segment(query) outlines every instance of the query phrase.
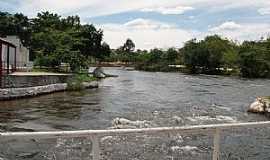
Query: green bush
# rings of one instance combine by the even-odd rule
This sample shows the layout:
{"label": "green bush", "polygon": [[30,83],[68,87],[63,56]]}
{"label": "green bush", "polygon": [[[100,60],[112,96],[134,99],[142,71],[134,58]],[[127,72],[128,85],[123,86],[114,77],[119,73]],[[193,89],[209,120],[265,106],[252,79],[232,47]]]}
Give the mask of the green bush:
{"label": "green bush", "polygon": [[67,90],[74,91],[80,90],[84,89],[83,82],[91,82],[96,80],[96,78],[88,75],[86,74],[77,74],[67,83],[68,85]]}
{"label": "green bush", "polygon": [[52,56],[41,56],[37,58],[36,58],[34,62],[35,67],[36,66],[49,67],[55,67],[59,65],[60,63],[58,59]]}

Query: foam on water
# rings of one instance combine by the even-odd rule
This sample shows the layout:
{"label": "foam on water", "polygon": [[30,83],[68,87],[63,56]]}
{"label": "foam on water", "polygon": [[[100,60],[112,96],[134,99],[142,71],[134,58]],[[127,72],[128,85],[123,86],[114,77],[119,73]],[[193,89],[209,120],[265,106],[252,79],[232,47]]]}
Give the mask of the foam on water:
{"label": "foam on water", "polygon": [[187,117],[186,119],[192,122],[196,122],[200,121],[201,122],[210,121],[229,122],[233,123],[237,122],[236,118],[235,117],[225,116],[220,115],[215,117],[205,116],[201,116]]}

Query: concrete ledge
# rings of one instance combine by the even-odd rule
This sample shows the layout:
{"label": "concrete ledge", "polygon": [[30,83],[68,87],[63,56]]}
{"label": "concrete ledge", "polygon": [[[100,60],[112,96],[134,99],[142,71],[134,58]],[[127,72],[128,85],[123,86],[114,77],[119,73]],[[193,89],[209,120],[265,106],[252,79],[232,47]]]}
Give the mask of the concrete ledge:
{"label": "concrete ledge", "polygon": [[[17,99],[19,98],[32,97],[40,95],[47,94],[55,92],[66,91],[68,86],[67,83],[60,83],[56,84],[53,84],[49,85],[32,87],[20,88],[16,88],[0,89],[0,101],[7,100]],[[84,82],[83,84],[84,88],[98,88],[98,82],[96,81],[95,81],[88,83],[89,82]]]}
{"label": "concrete ledge", "polygon": [[5,87],[2,88],[20,88],[33,87],[44,86],[54,84],[66,83],[74,77],[73,75],[56,74],[54,75],[47,73],[47,75],[37,75],[31,74],[29,73],[28,75],[20,73],[21,74],[13,75],[9,75],[2,78],[3,80],[3,84],[1,85]]}

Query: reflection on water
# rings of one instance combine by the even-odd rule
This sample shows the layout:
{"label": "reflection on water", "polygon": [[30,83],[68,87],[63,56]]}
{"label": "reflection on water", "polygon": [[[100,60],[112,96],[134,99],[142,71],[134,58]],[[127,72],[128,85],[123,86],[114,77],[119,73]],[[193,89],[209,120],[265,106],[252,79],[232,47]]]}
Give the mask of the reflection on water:
{"label": "reflection on water", "polygon": [[[135,121],[138,120],[145,120],[151,122],[151,127],[193,125],[201,124],[224,123],[256,121],[264,121],[269,119],[261,115],[247,114],[246,111],[249,104],[258,96],[270,95],[270,81],[261,79],[257,80],[243,79],[227,77],[199,75],[197,76],[186,75],[178,73],[153,73],[133,71],[125,71],[115,68],[107,68],[106,71],[111,74],[118,74],[119,78],[109,78],[101,81],[100,88],[76,92],[65,92],[52,94],[29,99],[23,99],[15,101],[0,102],[0,127],[1,131],[41,131],[64,130],[93,129],[104,129],[112,127],[112,120],[118,117],[124,118]],[[175,152],[182,153],[184,148],[180,148],[173,144],[164,145],[169,148],[174,146]],[[162,145],[162,141],[158,140],[142,139],[144,140]],[[202,146],[196,154],[210,149]],[[255,153],[250,157],[262,158],[266,158],[265,154],[261,157]],[[263,132],[253,131],[252,135],[259,135]],[[266,134],[259,141],[266,141]],[[235,140],[228,140],[228,143],[234,144]],[[199,145],[198,141],[193,145]],[[192,145],[185,144],[183,147]],[[181,119],[180,124],[177,118]],[[259,151],[254,148],[254,152]],[[268,130],[263,133],[269,133]],[[266,148],[270,147],[266,144]],[[244,139],[248,142],[248,139]]]}

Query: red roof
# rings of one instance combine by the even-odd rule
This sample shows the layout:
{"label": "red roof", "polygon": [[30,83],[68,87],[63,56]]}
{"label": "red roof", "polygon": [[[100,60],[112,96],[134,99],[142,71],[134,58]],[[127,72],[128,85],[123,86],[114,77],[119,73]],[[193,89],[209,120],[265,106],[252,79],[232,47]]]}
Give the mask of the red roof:
{"label": "red roof", "polygon": [[7,41],[1,38],[0,39],[0,43],[11,46],[12,47],[16,48],[16,46],[10,42]]}

